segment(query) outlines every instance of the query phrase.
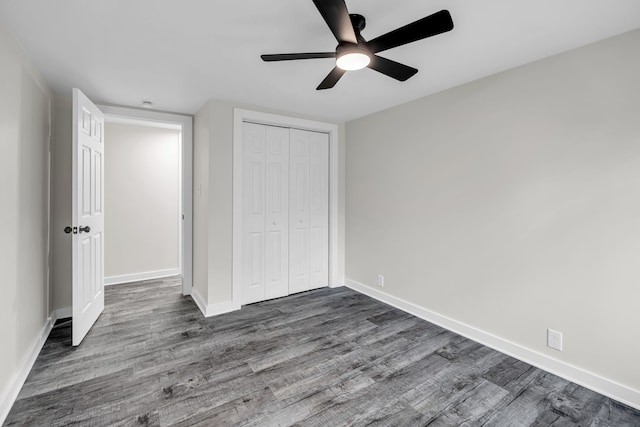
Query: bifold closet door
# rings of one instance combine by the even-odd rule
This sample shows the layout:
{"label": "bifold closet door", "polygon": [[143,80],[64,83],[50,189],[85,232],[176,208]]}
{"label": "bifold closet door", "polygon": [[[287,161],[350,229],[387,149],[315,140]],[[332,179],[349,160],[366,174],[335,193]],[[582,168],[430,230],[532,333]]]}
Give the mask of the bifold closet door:
{"label": "bifold closet door", "polygon": [[329,198],[328,185],[328,155],[329,141],[328,134],[291,129],[290,134],[289,229],[289,294],[328,286],[328,202]]}
{"label": "bifold closet door", "polygon": [[289,129],[248,123],[243,123],[243,173],[242,196],[243,200],[242,231],[242,303],[246,304],[289,295],[288,275],[288,249],[289,213],[288,208],[289,186]]}

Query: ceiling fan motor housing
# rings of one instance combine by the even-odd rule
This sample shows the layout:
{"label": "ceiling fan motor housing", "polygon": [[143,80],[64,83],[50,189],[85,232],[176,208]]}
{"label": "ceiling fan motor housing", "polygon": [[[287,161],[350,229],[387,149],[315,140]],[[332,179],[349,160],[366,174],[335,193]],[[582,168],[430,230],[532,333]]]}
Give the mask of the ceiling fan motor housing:
{"label": "ceiling fan motor housing", "polygon": [[336,47],[336,57],[340,57],[346,54],[355,53],[361,53],[371,57],[372,55],[371,51],[364,46],[360,44],[342,43]]}

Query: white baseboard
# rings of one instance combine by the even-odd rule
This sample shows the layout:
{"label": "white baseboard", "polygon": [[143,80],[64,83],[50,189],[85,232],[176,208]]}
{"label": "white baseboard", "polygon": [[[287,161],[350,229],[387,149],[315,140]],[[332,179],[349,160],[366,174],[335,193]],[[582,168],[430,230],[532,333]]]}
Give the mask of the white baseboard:
{"label": "white baseboard", "polygon": [[230,301],[213,304],[208,304],[205,302],[203,297],[199,294],[195,288],[192,288],[191,295],[192,298],[202,313],[205,317],[209,317],[218,315],[238,310],[240,310],[241,306]]}
{"label": "white baseboard", "polygon": [[19,370],[10,383],[8,387],[4,390],[0,396],[0,425],[3,425],[11,409],[35,362],[51,331],[56,319],[54,311],[47,320],[37,340],[32,346],[31,350],[23,359]]}
{"label": "white baseboard", "polygon": [[154,271],[124,275],[105,277],[104,280],[104,285],[107,286],[111,285],[129,283],[133,282],[160,278],[174,276],[181,274],[180,268],[170,269]]}
{"label": "white baseboard", "polygon": [[210,304],[207,306],[206,317],[209,317],[236,311],[241,309],[241,305],[235,304],[231,301],[222,302],[214,304]]}
{"label": "white baseboard", "polygon": [[435,324],[458,334],[539,368],[632,407],[640,410],[640,391],[636,390],[583,369],[520,345],[432,311],[388,294],[370,286],[346,278],[345,285],[350,288],[422,319]]}
{"label": "white baseboard", "polygon": [[329,285],[329,288],[336,288],[343,287],[346,285],[343,282],[341,283],[333,283]]}

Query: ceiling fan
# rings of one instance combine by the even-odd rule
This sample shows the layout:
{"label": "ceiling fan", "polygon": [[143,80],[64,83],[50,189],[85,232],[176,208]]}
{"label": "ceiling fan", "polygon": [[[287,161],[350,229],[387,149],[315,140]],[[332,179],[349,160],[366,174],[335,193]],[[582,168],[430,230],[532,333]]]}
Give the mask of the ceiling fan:
{"label": "ceiling fan", "polygon": [[336,58],[336,65],[316,89],[319,90],[333,88],[346,71],[357,70],[367,67],[400,81],[405,81],[418,72],[415,68],[378,56],[377,53],[449,31],[453,29],[453,22],[450,14],[447,10],[443,10],[409,24],[368,41],[361,36],[361,31],[365,28],[366,20],[361,14],[349,14],[344,0],[312,0],[339,43],[334,52],[275,54],[260,55],[262,59],[267,62],[305,59],[328,58]]}

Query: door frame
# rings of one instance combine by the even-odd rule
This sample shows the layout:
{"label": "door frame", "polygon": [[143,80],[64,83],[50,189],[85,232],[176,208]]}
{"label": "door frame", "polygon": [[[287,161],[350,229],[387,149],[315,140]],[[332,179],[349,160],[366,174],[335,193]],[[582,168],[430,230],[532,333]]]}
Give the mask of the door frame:
{"label": "door frame", "polygon": [[339,209],[339,185],[338,181],[339,173],[339,130],[337,124],[316,121],[238,108],[234,108],[233,149],[233,231],[232,244],[233,248],[232,293],[233,306],[241,307],[242,261],[241,257],[242,251],[242,163],[243,123],[251,123],[326,133],[329,137],[329,270],[329,287],[338,287],[344,285],[339,276],[339,247],[338,243],[339,235],[338,229]]}
{"label": "door frame", "polygon": [[192,201],[193,175],[193,116],[122,107],[103,105],[98,105],[105,115],[105,122],[113,122],[137,124],[151,124],[177,126],[181,129],[182,134],[181,147],[181,174],[182,186],[180,190],[181,194],[182,222],[180,243],[182,256],[179,262],[181,266],[183,283],[182,290],[182,295],[191,295],[192,289],[193,267],[193,205]]}

